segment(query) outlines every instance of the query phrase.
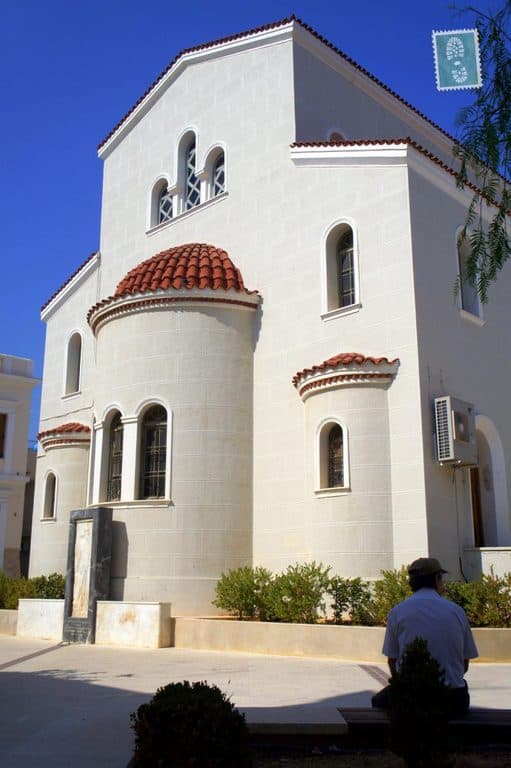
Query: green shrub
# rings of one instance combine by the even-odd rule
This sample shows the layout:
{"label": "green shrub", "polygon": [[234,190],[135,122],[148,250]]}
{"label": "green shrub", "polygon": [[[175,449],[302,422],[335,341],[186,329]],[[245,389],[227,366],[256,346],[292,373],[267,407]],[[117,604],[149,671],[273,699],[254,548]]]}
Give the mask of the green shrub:
{"label": "green shrub", "polygon": [[131,714],[131,726],[135,734],[134,768],[251,768],[252,762],[250,752],[248,731],[243,715],[239,713],[221,690],[204,682],[191,683],[184,681],[159,688],[152,699],[138,708],[137,712]]}
{"label": "green shrub", "polygon": [[286,571],[278,575],[269,583],[265,592],[267,620],[296,623],[316,623],[320,613],[325,615],[326,611],[325,597],[329,584],[329,575],[330,568],[314,562],[306,564],[297,564],[288,567]]}
{"label": "green shrub", "polygon": [[402,566],[399,570],[383,570],[381,578],[375,581],[373,585],[373,597],[372,610],[376,624],[385,624],[390,610],[397,604],[408,597],[412,594],[408,582],[408,575],[406,567]]}
{"label": "green shrub", "polygon": [[48,599],[63,599],[65,595],[65,577],[62,575],[57,573],[53,573],[48,576],[41,576],[35,577],[31,580],[35,587],[37,598]]}
{"label": "green shrub", "polygon": [[11,609],[17,609],[19,599],[33,598],[54,599],[64,598],[65,579],[62,575],[55,573],[48,576],[41,576],[28,579],[22,577],[18,578],[8,577],[4,572],[0,571],[0,608]]}
{"label": "green shrub", "polygon": [[351,579],[335,576],[330,579],[328,591],[333,600],[330,606],[332,610],[335,623],[342,624],[348,621],[352,624],[361,624],[365,625],[374,623],[371,590],[369,584],[358,577]]}
{"label": "green shrub", "polygon": [[426,640],[418,638],[408,645],[402,657],[399,670],[394,673],[390,682],[390,705],[389,709],[390,729],[390,744],[392,751],[403,757],[407,766],[437,768],[445,763],[448,745],[447,728],[449,712],[448,688],[445,683],[444,672],[428,650]]}
{"label": "green shrub", "polygon": [[272,578],[271,572],[265,568],[259,567],[253,568],[244,566],[222,574],[216,586],[216,599],[212,602],[217,607],[227,611],[239,619],[259,617],[264,620],[266,614],[265,599],[264,593]]}

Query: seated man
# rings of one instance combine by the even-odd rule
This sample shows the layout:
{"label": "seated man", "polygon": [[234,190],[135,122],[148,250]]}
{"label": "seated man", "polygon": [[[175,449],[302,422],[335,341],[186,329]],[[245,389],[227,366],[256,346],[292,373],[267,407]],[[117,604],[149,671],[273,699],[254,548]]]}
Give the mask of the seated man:
{"label": "seated man", "polygon": [[[436,558],[419,558],[408,567],[409,583],[413,594],[408,598],[394,607],[389,613],[382,653],[387,656],[391,675],[399,668],[400,660],[406,647],[418,637],[425,639],[430,653],[437,661],[445,674],[445,684],[451,688],[450,697],[450,709],[452,717],[466,713],[470,703],[468,688],[464,675],[468,669],[469,659],[477,657],[478,653],[466,615],[461,607],[441,596],[442,586],[442,577],[445,572]],[[390,685],[372,697],[372,707],[386,709],[389,705]]]}

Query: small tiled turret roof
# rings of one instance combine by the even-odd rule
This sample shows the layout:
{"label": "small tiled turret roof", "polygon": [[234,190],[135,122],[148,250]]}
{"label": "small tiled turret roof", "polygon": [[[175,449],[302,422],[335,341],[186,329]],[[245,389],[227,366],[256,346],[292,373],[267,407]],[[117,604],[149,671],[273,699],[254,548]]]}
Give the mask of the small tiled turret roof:
{"label": "small tiled turret roof", "polygon": [[312,375],[343,367],[356,365],[361,366],[368,363],[378,366],[382,364],[393,365],[399,362],[398,359],[389,360],[387,357],[380,357],[366,356],[360,353],[352,352],[347,353],[341,353],[332,357],[317,365],[313,365],[311,368],[306,368],[296,373],[291,381],[296,386],[306,377]]}
{"label": "small tiled turret roof", "polygon": [[42,432],[37,435],[37,439],[40,440],[43,438],[58,436],[62,434],[90,433],[90,427],[77,422],[69,422]]}

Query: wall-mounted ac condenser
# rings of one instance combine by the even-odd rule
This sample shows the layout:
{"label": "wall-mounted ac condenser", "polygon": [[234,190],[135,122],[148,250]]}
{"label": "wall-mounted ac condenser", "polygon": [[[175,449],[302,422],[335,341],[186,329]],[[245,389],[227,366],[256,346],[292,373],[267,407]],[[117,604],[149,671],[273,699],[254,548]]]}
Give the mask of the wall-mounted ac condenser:
{"label": "wall-mounted ac condenser", "polygon": [[473,405],[450,396],[435,397],[434,404],[434,409],[437,455],[437,459],[440,464],[454,464],[466,466],[477,466],[477,452],[474,409]]}

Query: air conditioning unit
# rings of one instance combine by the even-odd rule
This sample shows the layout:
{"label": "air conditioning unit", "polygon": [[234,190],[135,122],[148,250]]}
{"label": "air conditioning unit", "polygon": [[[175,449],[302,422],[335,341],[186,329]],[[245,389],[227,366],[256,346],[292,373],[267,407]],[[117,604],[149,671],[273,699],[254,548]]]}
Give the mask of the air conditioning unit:
{"label": "air conditioning unit", "polygon": [[435,397],[434,407],[437,455],[437,460],[441,465],[446,464],[468,466],[477,466],[477,452],[474,409],[473,405],[450,396]]}

